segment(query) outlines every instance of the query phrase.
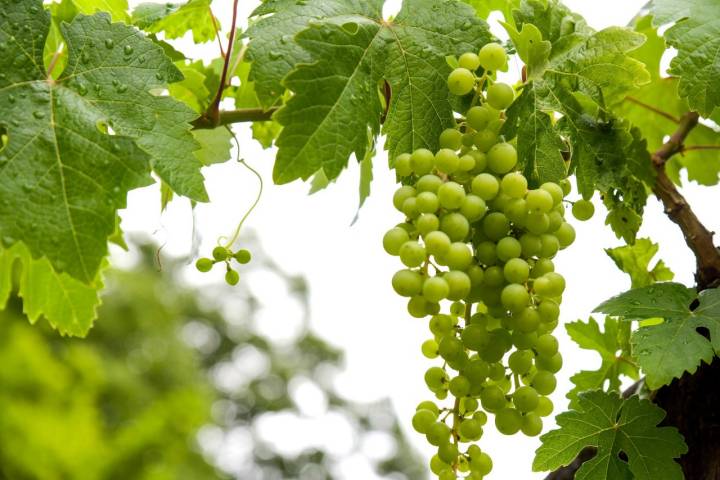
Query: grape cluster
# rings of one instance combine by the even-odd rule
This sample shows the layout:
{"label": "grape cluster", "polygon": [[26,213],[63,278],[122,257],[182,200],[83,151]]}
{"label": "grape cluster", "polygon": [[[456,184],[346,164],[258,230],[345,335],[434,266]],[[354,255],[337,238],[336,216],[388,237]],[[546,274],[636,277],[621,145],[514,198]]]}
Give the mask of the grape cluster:
{"label": "grape cluster", "polygon": [[[407,219],[384,234],[383,247],[389,255],[398,256],[405,267],[393,275],[392,285],[397,294],[408,298],[407,310],[413,318],[429,318],[431,337],[420,347],[425,358],[442,360],[442,365],[429,368],[424,375],[428,389],[441,401],[453,396],[451,404],[442,408],[434,401],[420,402],[411,423],[438,451],[429,464],[433,472],[442,480],[461,478],[481,479],[492,470],[492,459],[474,443],[480,439],[490,414],[498,431],[504,434],[538,435],[542,429],[542,418],[551,414],[553,404],[547,397],[556,389],[555,375],[563,365],[556,338],[551,334],[558,324],[560,299],[565,288],[565,279],[554,271],[553,257],[576,239],[573,227],[565,221],[563,199],[571,190],[568,181],[542,184],[534,188],[516,167],[518,160],[515,146],[499,135],[503,122],[503,112],[514,100],[514,90],[509,85],[492,81],[491,73],[507,63],[504,49],[499,44],[488,44],[478,54],[466,53],[459,58],[459,67],[448,76],[449,89],[457,95],[475,94],[472,106],[456,128],[443,131],[439,140],[440,148],[436,153],[423,148],[397,156],[393,166],[403,185],[394,193],[393,204]],[[482,67],[480,78],[475,72]]]}
{"label": "grape cluster", "polygon": [[248,264],[251,260],[251,253],[246,249],[240,249],[233,253],[228,247],[218,246],[213,249],[212,258],[199,258],[196,262],[196,269],[201,272],[209,272],[216,263],[224,263],[226,267],[225,282],[232,286],[236,285],[239,281],[239,274],[236,270],[232,268],[231,261],[234,260],[241,264]]}

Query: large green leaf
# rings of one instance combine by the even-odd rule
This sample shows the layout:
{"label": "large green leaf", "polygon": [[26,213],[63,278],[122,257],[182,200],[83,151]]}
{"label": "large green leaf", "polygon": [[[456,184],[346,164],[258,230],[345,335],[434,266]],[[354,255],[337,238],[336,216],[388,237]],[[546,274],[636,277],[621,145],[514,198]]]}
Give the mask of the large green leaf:
{"label": "large green leaf", "polygon": [[164,32],[166,38],[171,39],[179,38],[191,30],[195,43],[202,43],[214,40],[216,36],[215,21],[219,28],[219,20],[214,20],[211,8],[211,0],[190,0],[183,4],[165,3],[143,3],[136,6],[132,14],[132,22],[143,30],[153,33]]}
{"label": "large green leaf", "polygon": [[111,24],[108,15],[80,16],[62,27],[69,57],[66,68],[57,80],[48,80],[43,64],[43,44],[49,28],[50,19],[40,0],[21,2],[0,0],[0,43],[4,51],[0,58],[0,124],[7,131],[8,144],[0,154],[0,232],[8,244],[23,240],[34,257],[47,256],[55,269],[89,283],[95,278],[102,259],[107,253],[107,238],[114,233],[116,211],[125,206],[127,190],[150,184],[149,163],[177,191],[199,199],[206,199],[198,161],[193,155],[196,146],[186,122],[195,115],[190,109],[168,97],[155,97],[149,90],[166,88],[166,81],[180,80],[179,73],[159,47],[124,24]]}
{"label": "large green leaf", "polygon": [[681,2],[674,0],[655,0],[654,9],[658,22],[677,22],[665,32],[665,37],[669,45],[676,48],[678,52],[671,62],[671,73],[680,77],[679,90],[680,95],[688,100],[689,106],[704,116],[709,116],[720,103],[720,85],[717,80],[720,73],[720,57],[717,53],[720,48],[720,4],[715,0],[685,0]]}
{"label": "large green leaf", "polygon": [[520,0],[463,0],[464,2],[469,4],[474,7],[479,17],[486,19],[492,12],[497,11],[502,13],[505,21],[511,24],[514,22],[512,10],[520,5]]}
{"label": "large green leaf", "polygon": [[[720,289],[705,290],[697,297],[695,291],[675,283],[661,283],[631,290],[615,297],[598,306],[596,310],[613,315],[622,316],[629,320],[655,318],[664,318],[662,323],[641,327],[633,335],[632,341],[637,359],[645,374],[648,387],[656,389],[671,382],[675,378],[679,378],[685,371],[693,373],[702,361],[710,363],[716,354],[720,353]],[[708,338],[699,333],[697,329],[706,329],[709,334]],[[693,303],[697,298],[698,304],[697,308],[692,309]]]}
{"label": "large green leaf", "polygon": [[[393,92],[384,130],[387,135],[386,147],[392,156],[421,147],[437,148],[439,133],[455,124],[445,80],[450,69],[445,60],[445,56],[475,50],[490,39],[486,24],[473,18],[471,8],[454,1],[443,5],[431,0],[408,0],[392,22],[360,15],[329,19],[314,24],[296,36],[296,40],[312,57],[313,63],[299,66],[285,80],[284,84],[295,93],[288,103],[275,117],[284,127],[277,142],[279,148],[273,177],[277,183],[285,183],[298,178],[306,179],[322,168],[329,180],[336,178],[345,166],[351,153],[359,160],[364,158],[372,138],[379,133],[383,109],[378,94],[378,84],[385,79]],[[255,75],[256,87],[260,93],[261,80]]]}
{"label": "large green leaf", "polygon": [[101,12],[105,12],[110,14],[113,20],[118,21],[128,21],[128,16],[127,12],[128,8],[128,4],[127,0],[69,0],[73,3],[80,13],[90,15]]}
{"label": "large green leaf", "polygon": [[0,310],[5,308],[13,288],[15,272],[19,272],[17,295],[23,299],[23,311],[31,323],[35,323],[42,316],[63,335],[85,336],[91,327],[96,316],[96,310],[100,302],[98,292],[102,287],[102,280],[99,275],[88,285],[64,273],[57,273],[46,258],[33,260],[25,244],[18,242],[8,249],[0,249]]}
{"label": "large green leaf", "polygon": [[672,280],[674,276],[673,272],[668,268],[662,260],[658,260],[654,267],[650,268],[650,263],[660,247],[647,238],[636,239],[635,245],[629,245],[613,248],[605,249],[606,253],[610,256],[620,270],[628,274],[631,278],[632,288],[647,286],[657,282]]}
{"label": "large green leaf", "polygon": [[570,409],[579,407],[578,394],[584,391],[604,389],[606,382],[611,391],[620,389],[620,376],[625,375],[633,379],[638,379],[638,368],[631,359],[630,332],[629,324],[621,322],[611,317],[605,317],[603,333],[595,319],[591,317],[587,323],[580,321],[570,323],[565,326],[568,334],[581,348],[595,351],[601,356],[601,366],[594,371],[584,370],[572,375],[571,380],[576,386],[566,395],[570,402]]}
{"label": "large green leaf", "polygon": [[[616,480],[625,479],[646,480],[680,480],[684,478],[681,467],[673,460],[688,451],[682,437],[674,427],[657,427],[665,416],[664,411],[647,400],[640,400],[636,395],[624,401],[616,393],[593,392],[580,393],[578,409],[559,414],[556,418],[559,428],[541,436],[542,444],[537,450],[533,466],[533,471],[546,471],[570,464],[584,447],[597,447],[597,455],[582,464],[574,476],[575,480]],[[628,461],[621,460],[620,453],[626,454]]]}

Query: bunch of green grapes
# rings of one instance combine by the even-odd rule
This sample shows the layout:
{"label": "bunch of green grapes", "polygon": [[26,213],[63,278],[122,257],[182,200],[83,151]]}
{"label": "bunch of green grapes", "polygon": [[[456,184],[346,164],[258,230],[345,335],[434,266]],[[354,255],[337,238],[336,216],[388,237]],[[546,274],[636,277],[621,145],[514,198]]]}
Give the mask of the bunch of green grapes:
{"label": "bunch of green grapes", "polygon": [[[420,402],[411,424],[438,449],[429,466],[443,480],[458,478],[481,479],[492,470],[492,459],[476,444],[490,415],[500,433],[536,436],[542,431],[542,417],[549,416],[554,407],[548,397],[556,388],[555,375],[563,365],[556,338],[551,334],[558,324],[560,299],[565,288],[565,279],[554,270],[553,257],[576,239],[573,227],[565,221],[563,199],[570,191],[569,182],[545,183],[532,189],[523,173],[516,171],[517,155],[515,147],[499,135],[503,122],[503,112],[514,100],[514,89],[506,84],[494,82],[489,74],[507,62],[502,46],[489,43],[478,54],[465,53],[447,81],[453,93],[463,95],[475,92],[473,104],[457,128],[442,131],[438,152],[420,149],[397,156],[394,167],[403,184],[394,194],[393,204],[407,219],[384,234],[383,247],[390,255],[397,256],[405,266],[392,277],[392,286],[399,295],[408,298],[407,310],[413,318],[428,318],[431,337],[421,345],[424,356],[442,361],[425,372],[425,382],[438,401]],[[482,67],[482,77],[475,74]]]}

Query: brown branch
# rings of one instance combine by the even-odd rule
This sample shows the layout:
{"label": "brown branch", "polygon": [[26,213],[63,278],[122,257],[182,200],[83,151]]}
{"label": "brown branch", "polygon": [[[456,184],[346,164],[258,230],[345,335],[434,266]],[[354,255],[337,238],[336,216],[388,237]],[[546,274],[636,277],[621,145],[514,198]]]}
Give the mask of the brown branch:
{"label": "brown branch", "polygon": [[229,125],[235,123],[263,121],[271,120],[273,115],[278,109],[278,107],[272,107],[266,111],[261,108],[252,108],[218,112],[217,120],[214,120],[204,115],[195,120],[192,124],[195,129],[212,129],[220,126]]}
{"label": "brown branch", "polygon": [[685,146],[682,148],[682,152],[694,151],[705,150],[720,150],[720,145],[694,145],[690,146]]}
{"label": "brown branch", "polygon": [[229,36],[227,49],[223,65],[222,73],[217,93],[213,102],[204,116],[214,122],[216,126],[220,125],[220,112],[219,107],[226,84],[228,70],[236,31],[238,7],[239,0],[234,0],[231,30]]}
{"label": "brown branch", "polygon": [[625,100],[638,105],[659,115],[675,123],[680,123],[681,119],[678,118],[669,113],[659,109],[651,105],[630,96],[626,96]]}

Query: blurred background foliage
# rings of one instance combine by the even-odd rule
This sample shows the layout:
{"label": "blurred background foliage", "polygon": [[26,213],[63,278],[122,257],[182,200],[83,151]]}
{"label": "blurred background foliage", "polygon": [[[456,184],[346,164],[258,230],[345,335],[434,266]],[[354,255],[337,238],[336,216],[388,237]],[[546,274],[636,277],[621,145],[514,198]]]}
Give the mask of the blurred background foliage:
{"label": "blurred background foliage", "polygon": [[[334,380],[342,368],[342,353],[308,330],[307,286],[301,278],[289,277],[263,256],[258,245],[249,245],[256,255],[239,287],[217,286],[191,287],[179,277],[180,261],[165,261],[160,272],[154,263],[157,248],[147,243],[133,244],[137,260],[131,268],[107,272],[107,289],[97,322],[86,340],[62,338],[44,323],[31,327],[21,312],[21,300],[14,298],[9,308],[0,313],[0,480],[84,480],[107,479],[168,480],[231,478],[256,480],[293,479],[307,480],[344,478],[343,468],[369,467],[380,478],[426,479],[425,467],[402,434],[389,401],[358,403],[338,395]],[[301,311],[302,325],[292,337],[279,342],[255,328],[262,303],[248,286],[254,273],[273,276],[283,286],[275,294],[294,296]]]}

